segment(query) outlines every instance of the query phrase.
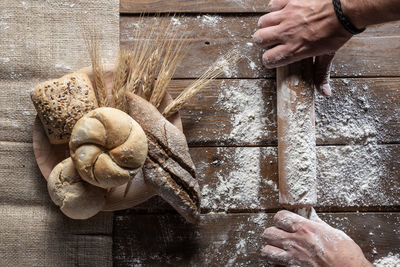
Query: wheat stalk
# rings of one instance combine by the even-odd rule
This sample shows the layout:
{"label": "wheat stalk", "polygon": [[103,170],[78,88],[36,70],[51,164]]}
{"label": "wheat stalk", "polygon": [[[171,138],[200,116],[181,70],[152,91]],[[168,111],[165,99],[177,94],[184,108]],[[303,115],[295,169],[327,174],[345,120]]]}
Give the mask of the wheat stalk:
{"label": "wheat stalk", "polygon": [[186,102],[194,96],[202,89],[207,86],[210,82],[223,73],[239,60],[241,56],[235,52],[231,52],[220,58],[210,67],[195,81],[181,92],[181,94],[172,102],[167,106],[163,112],[163,116],[167,118],[179,111]]}
{"label": "wheat stalk", "polygon": [[99,106],[108,106],[109,104],[107,90],[105,82],[104,73],[101,57],[99,39],[100,39],[99,34],[95,29],[91,30],[84,28],[84,32],[83,36],[88,50],[92,65],[92,70],[95,83],[95,91]]}
{"label": "wheat stalk", "polygon": [[123,50],[119,50],[118,57],[118,62],[116,68],[113,79],[112,96],[111,106],[121,110],[126,111],[127,107],[127,102],[125,96],[125,89],[130,70],[131,53],[127,50],[121,49]]}
{"label": "wheat stalk", "polygon": [[144,94],[145,100],[149,100],[152,94],[154,88],[155,82],[155,80],[157,73],[158,64],[162,55],[161,50],[159,49],[155,49],[149,58],[147,66],[147,71],[143,77],[142,90]]}
{"label": "wheat stalk", "polygon": [[178,32],[174,31],[172,39],[164,41],[165,52],[164,55],[163,62],[160,69],[159,74],[155,83],[153,91],[150,98],[150,102],[155,106],[158,107],[164,97],[171,79],[175,72],[179,64],[185,56],[187,52],[188,44],[188,38],[182,35],[178,36]]}

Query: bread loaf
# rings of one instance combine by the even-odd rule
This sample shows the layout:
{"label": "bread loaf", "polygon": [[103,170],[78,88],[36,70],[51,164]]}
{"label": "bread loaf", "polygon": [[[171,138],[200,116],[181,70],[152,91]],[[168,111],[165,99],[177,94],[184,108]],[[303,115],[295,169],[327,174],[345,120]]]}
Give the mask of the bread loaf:
{"label": "bread loaf", "polygon": [[86,113],[98,107],[98,103],[90,80],[86,73],[78,72],[66,75],[59,79],[44,82],[36,86],[31,94],[31,98],[36,109],[45,131],[51,144],[63,144],[68,143],[72,129],[76,122]]}
{"label": "bread loaf", "polygon": [[62,212],[67,216],[73,219],[87,219],[97,214],[103,207],[105,203],[106,190],[102,188],[96,187],[82,180],[77,172],[71,159],[72,158],[67,158],[67,159],[58,164],[52,171],[48,180],[48,190],[51,198],[55,204],[59,206]]}
{"label": "bread loaf", "polygon": [[104,107],[93,110],[81,118],[76,124],[73,129],[69,145],[70,149],[70,153],[78,172],[85,181],[99,187],[109,188],[125,184],[132,179],[139,169],[141,169],[147,156],[148,147],[146,135],[139,124],[127,114],[117,109]]}
{"label": "bread loaf", "polygon": [[183,216],[190,222],[195,223],[199,217],[200,201],[200,191],[198,182],[195,178],[195,167],[189,153],[189,150],[186,139],[183,133],[166,119],[161,114],[152,104],[140,97],[134,94],[128,93],[127,96],[129,103],[129,113],[142,127],[146,133],[148,140],[149,149],[147,158],[143,168],[143,175],[146,182],[153,186],[160,196],[168,202]]}

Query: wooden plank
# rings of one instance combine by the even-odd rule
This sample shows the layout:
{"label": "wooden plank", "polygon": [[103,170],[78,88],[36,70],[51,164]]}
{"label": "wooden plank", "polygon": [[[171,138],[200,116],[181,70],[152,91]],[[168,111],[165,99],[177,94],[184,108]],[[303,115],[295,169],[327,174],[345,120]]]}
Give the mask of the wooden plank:
{"label": "wooden plank", "polygon": [[[268,80],[217,80],[206,88],[196,97],[185,105],[181,113],[183,121],[184,130],[190,146],[231,145],[261,145],[276,144],[276,104],[275,83]],[[390,78],[370,79],[332,79],[333,97],[327,98],[318,95],[316,99],[316,115],[317,144],[343,144],[377,142],[382,143],[400,143],[400,78]],[[174,81],[171,85],[170,91],[173,96],[178,95],[183,88],[188,85],[191,81]]]}
{"label": "wooden plank", "polygon": [[[172,22],[177,29],[191,37],[192,46],[186,58],[177,70],[175,78],[197,78],[220,56],[233,49],[245,57],[238,64],[225,73],[222,77],[235,78],[271,78],[275,77],[274,71],[263,68],[261,62],[261,49],[253,45],[251,36],[256,30],[259,15],[241,16],[200,15],[173,18]],[[400,71],[397,65],[400,60],[400,22],[374,26],[362,34],[352,38],[343,48],[339,50],[333,64],[332,75],[337,77],[372,76],[400,76]],[[160,23],[166,20],[171,20],[171,17],[150,17],[144,19],[144,24],[139,25],[140,17],[123,16],[120,20],[120,41],[122,47],[129,47],[135,43],[134,32],[139,27],[145,31],[154,23]],[[161,26],[159,30],[163,30]]]}
{"label": "wooden plank", "polygon": [[[370,145],[366,146],[327,146],[317,147],[317,159],[318,199],[317,210],[322,211],[370,211],[385,210],[398,211],[400,204],[400,145],[385,145],[377,146]],[[274,211],[280,207],[278,200],[278,192],[277,151],[276,147],[229,147],[221,148],[210,147],[206,148],[191,148],[191,154],[196,166],[203,199],[201,203],[202,212],[256,212],[261,210]],[[159,198],[156,198],[133,209],[142,212],[160,212],[172,209]]]}
{"label": "wooden plank", "polygon": [[[113,252],[114,266],[140,265],[147,266],[234,266],[263,266],[267,264],[260,255],[260,250],[265,244],[261,237],[264,229],[272,225],[273,214],[207,214],[202,216],[199,225],[191,225],[187,223],[178,215],[164,214],[155,215],[137,214],[126,212],[118,212],[114,219],[114,227]],[[400,231],[400,213],[328,213],[320,214],[321,218],[334,227],[342,230],[355,240],[362,249],[368,260],[372,261],[388,255],[389,252],[400,253]]]}
{"label": "wooden plank", "polygon": [[[185,105],[181,113],[185,132],[190,146],[260,145],[267,145],[276,144],[276,105],[275,82],[271,80],[217,80],[213,82]],[[317,144],[361,144],[370,142],[387,143],[400,143],[400,78],[349,79],[333,79],[333,96],[329,99],[318,96],[316,100],[317,122]],[[22,90],[12,82],[0,86],[10,88],[0,98],[0,141],[31,142],[32,127],[36,112],[31,102],[28,90]],[[187,86],[193,81],[190,80],[173,80],[170,85],[169,91],[175,97]],[[28,89],[33,85],[26,85]]]}
{"label": "wooden plank", "polygon": [[214,1],[206,0],[174,0],[170,1],[154,0],[120,0],[120,12],[123,13],[135,14],[148,13],[178,13],[182,12],[187,13],[231,13],[238,12],[242,13],[247,12],[265,12],[269,1],[267,0],[212,0]]}
{"label": "wooden plank", "polygon": [[[327,146],[317,147],[318,166],[317,170],[318,184],[318,209],[323,211],[330,210],[398,210],[400,203],[400,145],[369,145],[365,146]],[[202,197],[201,207],[203,212],[213,211],[242,212],[266,210],[273,211],[279,209],[277,186],[278,177],[277,170],[277,147],[198,147],[190,150],[194,162],[197,169],[197,176],[201,187]],[[0,142],[0,177],[6,177],[0,190],[0,201],[21,205],[45,205],[51,202],[47,192],[46,184],[37,167],[32,152],[31,144]],[[136,211],[146,211],[149,207],[155,212],[171,209],[159,199],[136,208]]]}

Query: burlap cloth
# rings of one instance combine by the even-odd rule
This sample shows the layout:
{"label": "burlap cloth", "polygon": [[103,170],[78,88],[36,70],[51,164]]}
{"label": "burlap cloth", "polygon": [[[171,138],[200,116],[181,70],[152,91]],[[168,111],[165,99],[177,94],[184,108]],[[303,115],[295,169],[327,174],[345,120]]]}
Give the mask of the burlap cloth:
{"label": "burlap cloth", "polygon": [[14,0],[0,0],[0,185],[0,266],[112,266],[112,213],[101,213],[90,220],[80,221],[71,220],[62,214],[49,198],[45,180],[41,175],[34,159],[32,148],[32,128],[36,112],[30,100],[29,94],[35,84],[46,79],[56,78],[90,64],[83,40],[81,28],[83,24],[93,24],[102,32],[104,48],[104,58],[107,63],[115,58],[119,43],[119,1],[115,0],[28,0],[24,1]]}

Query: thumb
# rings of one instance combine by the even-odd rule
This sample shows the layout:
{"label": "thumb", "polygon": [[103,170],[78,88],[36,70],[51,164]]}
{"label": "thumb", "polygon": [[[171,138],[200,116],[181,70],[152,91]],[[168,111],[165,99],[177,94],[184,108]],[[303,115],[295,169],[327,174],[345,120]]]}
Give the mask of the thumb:
{"label": "thumb", "polygon": [[315,58],[314,67],[314,83],[316,88],[322,95],[326,96],[330,96],[331,94],[331,88],[329,84],[330,74],[331,64],[334,57],[334,54],[331,54],[327,55],[318,56]]}
{"label": "thumb", "polygon": [[309,219],[313,221],[319,222],[323,222],[317,214],[314,208],[313,209],[312,207],[309,215]]}

